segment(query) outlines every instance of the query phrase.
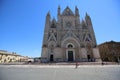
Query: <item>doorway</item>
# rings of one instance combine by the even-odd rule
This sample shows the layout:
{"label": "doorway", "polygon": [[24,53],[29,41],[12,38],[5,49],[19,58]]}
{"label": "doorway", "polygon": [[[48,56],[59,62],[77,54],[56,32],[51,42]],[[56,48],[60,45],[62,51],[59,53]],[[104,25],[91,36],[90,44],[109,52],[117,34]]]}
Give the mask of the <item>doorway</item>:
{"label": "doorway", "polygon": [[68,61],[73,61],[73,51],[68,51]]}
{"label": "doorway", "polygon": [[52,62],[54,58],[53,54],[51,54],[50,57],[50,61]]}
{"label": "doorway", "polygon": [[90,63],[91,59],[91,56],[89,55],[87,55],[88,60]]}

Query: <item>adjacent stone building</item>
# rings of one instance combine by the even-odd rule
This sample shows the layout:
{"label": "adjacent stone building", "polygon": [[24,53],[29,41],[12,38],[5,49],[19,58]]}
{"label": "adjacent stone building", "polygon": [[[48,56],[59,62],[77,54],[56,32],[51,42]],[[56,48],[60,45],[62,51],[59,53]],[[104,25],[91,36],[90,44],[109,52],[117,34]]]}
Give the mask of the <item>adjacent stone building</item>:
{"label": "adjacent stone building", "polygon": [[41,58],[43,62],[54,61],[58,62],[61,61],[100,61],[101,59],[100,60],[99,50],[98,50],[95,36],[93,28],[92,23],[90,16],[86,13],[85,20],[82,20],[81,22],[80,17],[79,10],[76,6],[75,8],[75,12],[74,12],[67,6],[61,14],[61,10],[60,6],[58,7],[57,20],[53,19],[55,18],[51,19],[51,17],[50,12],[47,13],[46,18],[44,33],[42,49]]}
{"label": "adjacent stone building", "polygon": [[116,62],[120,62],[120,42],[110,41],[108,42],[103,43],[98,46],[99,48],[100,53],[101,57],[102,60],[105,61]]}
{"label": "adjacent stone building", "polygon": [[9,52],[4,50],[0,50],[0,63],[4,63],[15,62],[27,61],[28,59],[28,57],[23,56],[19,55],[14,52]]}

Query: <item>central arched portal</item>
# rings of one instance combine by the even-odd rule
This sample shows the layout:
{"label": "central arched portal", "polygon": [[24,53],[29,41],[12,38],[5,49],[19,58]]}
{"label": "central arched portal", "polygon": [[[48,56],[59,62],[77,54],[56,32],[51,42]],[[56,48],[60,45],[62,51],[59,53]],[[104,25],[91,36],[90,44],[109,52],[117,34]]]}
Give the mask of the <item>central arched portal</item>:
{"label": "central arched portal", "polygon": [[72,37],[67,37],[69,38],[64,39],[61,44],[61,47],[64,48],[64,51],[62,51],[66,53],[63,54],[65,61],[71,61],[69,62],[76,61],[78,59],[79,53],[78,49],[80,48],[80,45],[78,41],[76,41],[78,40]]}
{"label": "central arched portal", "polygon": [[72,43],[68,43],[66,46],[66,55],[67,61],[71,61],[69,62],[74,61],[75,61],[75,52],[74,47],[75,47]]}

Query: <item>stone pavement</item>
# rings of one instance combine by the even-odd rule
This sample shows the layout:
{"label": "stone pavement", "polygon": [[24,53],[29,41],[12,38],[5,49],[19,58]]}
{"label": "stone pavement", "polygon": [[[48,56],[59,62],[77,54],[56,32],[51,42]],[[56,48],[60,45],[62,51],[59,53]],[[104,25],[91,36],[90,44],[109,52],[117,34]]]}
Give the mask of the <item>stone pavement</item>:
{"label": "stone pavement", "polygon": [[[76,68],[76,65],[0,65],[0,68],[4,67],[5,68]],[[89,67],[93,67],[94,68],[99,67],[103,68],[104,67],[108,67],[109,68],[110,67],[115,68],[116,67],[120,67],[120,65],[78,65],[77,68],[80,68],[87,67],[85,68]]]}
{"label": "stone pavement", "polygon": [[97,65],[83,65],[79,66],[76,70],[75,65],[65,65],[67,66],[63,65],[0,65],[0,80],[120,80],[120,65],[103,65],[105,66]]}

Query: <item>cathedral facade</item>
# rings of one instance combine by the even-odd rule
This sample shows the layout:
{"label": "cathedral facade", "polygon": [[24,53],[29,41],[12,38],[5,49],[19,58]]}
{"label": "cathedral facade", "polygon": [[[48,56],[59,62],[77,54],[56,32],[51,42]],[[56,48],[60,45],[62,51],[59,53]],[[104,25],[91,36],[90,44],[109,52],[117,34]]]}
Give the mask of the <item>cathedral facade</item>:
{"label": "cathedral facade", "polygon": [[67,61],[73,62],[76,61],[100,61],[100,59],[99,50],[98,50],[95,36],[91,20],[90,16],[86,13],[85,19],[81,21],[80,18],[79,11],[77,7],[75,7],[75,11],[73,14],[73,11],[67,6],[62,13],[60,7],[58,7],[57,20],[51,18],[50,12],[47,13],[46,18],[44,33],[42,49],[41,57],[41,61],[43,62],[56,61],[54,62]]}

